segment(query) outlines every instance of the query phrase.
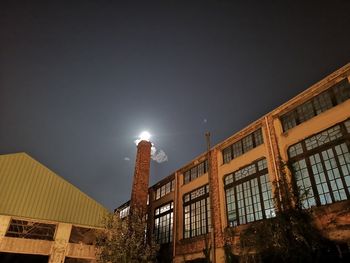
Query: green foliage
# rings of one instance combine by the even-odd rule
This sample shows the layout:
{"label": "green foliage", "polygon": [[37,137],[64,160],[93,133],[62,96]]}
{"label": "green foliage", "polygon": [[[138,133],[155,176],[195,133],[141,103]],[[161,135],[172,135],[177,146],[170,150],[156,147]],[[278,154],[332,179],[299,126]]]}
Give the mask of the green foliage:
{"label": "green foliage", "polygon": [[334,243],[323,237],[318,229],[314,226],[311,211],[302,209],[302,201],[309,193],[303,192],[292,182],[288,182],[287,178],[288,170],[292,171],[291,166],[279,158],[280,176],[278,182],[274,182],[276,203],[279,208],[275,218],[260,221],[250,224],[246,229],[241,232],[240,237],[242,251],[240,257],[240,262],[322,262],[334,252],[336,247]]}
{"label": "green foliage", "polygon": [[241,246],[245,252],[253,250],[259,255],[264,262],[318,262],[322,260],[321,256],[327,256],[327,252],[334,250],[335,246],[330,241],[325,239],[313,225],[311,215],[307,212],[295,209],[278,213],[276,217],[268,220],[260,221],[250,225],[246,230],[241,233]]}
{"label": "green foliage", "polygon": [[106,217],[104,223],[105,227],[103,231],[98,235],[96,243],[97,251],[99,262],[107,263],[113,263],[117,262],[124,263],[134,263],[139,262],[143,263],[150,262],[154,262],[158,248],[158,247],[153,240],[147,242],[146,233],[146,222],[145,217],[138,213],[134,213],[123,219],[120,219],[119,215],[112,214]]}

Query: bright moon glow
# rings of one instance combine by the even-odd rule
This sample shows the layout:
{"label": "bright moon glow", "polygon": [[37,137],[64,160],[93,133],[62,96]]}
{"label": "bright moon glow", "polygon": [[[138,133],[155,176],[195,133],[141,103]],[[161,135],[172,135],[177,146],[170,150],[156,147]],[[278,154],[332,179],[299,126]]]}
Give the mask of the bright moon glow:
{"label": "bright moon glow", "polygon": [[141,141],[142,140],[149,141],[149,140],[151,136],[149,132],[145,131],[143,131],[139,136]]}

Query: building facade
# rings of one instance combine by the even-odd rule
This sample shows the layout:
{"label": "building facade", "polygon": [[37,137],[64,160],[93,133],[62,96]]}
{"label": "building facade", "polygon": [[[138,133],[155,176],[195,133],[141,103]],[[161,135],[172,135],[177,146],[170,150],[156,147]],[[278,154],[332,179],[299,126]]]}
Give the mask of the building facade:
{"label": "building facade", "polygon": [[[350,64],[347,64],[298,95],[199,156],[161,181],[149,188],[148,218],[150,231],[161,245],[161,262],[184,262],[204,258],[203,250],[212,244],[212,262],[225,262],[224,244],[228,242],[232,245],[234,254],[239,253],[239,232],[252,222],[273,218],[278,211],[283,209],[279,201],[284,193],[276,190],[284,175],[290,185],[296,187],[307,194],[302,196],[301,202],[304,209],[314,208],[315,223],[326,237],[337,242],[350,245],[350,83]],[[127,203],[117,209],[125,216],[129,209]],[[289,163],[292,168],[283,173],[282,163]],[[234,229],[238,235],[226,236],[227,229]]]}
{"label": "building facade", "polygon": [[89,263],[96,262],[94,239],[97,230],[103,226],[101,218],[109,212],[104,207],[40,163],[24,153],[0,155],[0,262],[7,263],[17,262],[36,263],[44,262],[57,263]]}

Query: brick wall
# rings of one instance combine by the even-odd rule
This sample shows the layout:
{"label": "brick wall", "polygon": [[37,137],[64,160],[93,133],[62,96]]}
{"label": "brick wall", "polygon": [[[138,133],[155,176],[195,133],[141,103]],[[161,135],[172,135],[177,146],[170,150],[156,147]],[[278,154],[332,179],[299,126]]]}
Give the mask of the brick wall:
{"label": "brick wall", "polygon": [[140,141],[137,147],[137,152],[135,168],[132,190],[130,205],[131,212],[136,210],[146,212],[147,210],[147,200],[149,183],[150,169],[151,147],[151,143],[147,141]]}

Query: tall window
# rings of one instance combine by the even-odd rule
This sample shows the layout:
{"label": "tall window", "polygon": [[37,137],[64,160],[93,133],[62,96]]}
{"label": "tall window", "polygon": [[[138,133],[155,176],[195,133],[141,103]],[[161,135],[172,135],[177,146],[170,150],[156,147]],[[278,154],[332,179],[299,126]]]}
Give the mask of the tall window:
{"label": "tall window", "polygon": [[272,195],[271,186],[269,179],[266,158],[255,162],[233,173],[228,175],[224,178],[224,182],[226,195],[226,201],[228,222],[229,226],[235,226],[267,218],[275,217],[275,209]]}
{"label": "tall window", "polygon": [[183,203],[184,213],[184,238],[188,238],[197,236],[208,233],[211,221],[210,214],[209,186],[210,185],[205,185],[189,193],[184,195],[183,199],[184,205]]}
{"label": "tall window", "polygon": [[341,103],[350,98],[350,84],[347,78],[325,91],[291,111],[281,116],[281,120],[284,132],[298,125],[331,108]]}
{"label": "tall window", "polygon": [[171,192],[175,190],[174,189],[175,184],[174,180],[170,180],[172,181],[166,183],[163,185],[158,187],[156,190],[155,200],[157,200]]}
{"label": "tall window", "polygon": [[350,144],[350,119],[345,122],[334,126],[326,130],[308,138],[290,147],[288,151],[289,157],[292,164],[292,171],[295,182],[299,192],[303,207],[308,208],[312,206],[329,204],[338,201],[350,199],[350,156],[349,152]]}
{"label": "tall window", "polygon": [[184,184],[186,184],[195,179],[206,173],[208,170],[208,164],[207,159],[199,164],[184,172]]}
{"label": "tall window", "polygon": [[171,202],[158,208],[155,211],[154,232],[157,243],[161,244],[168,243],[172,242],[173,224],[173,202]]}
{"label": "tall window", "polygon": [[230,162],[233,159],[247,152],[263,143],[262,131],[261,128],[259,129],[240,140],[229,146],[224,149],[223,150],[223,162],[226,163]]}

